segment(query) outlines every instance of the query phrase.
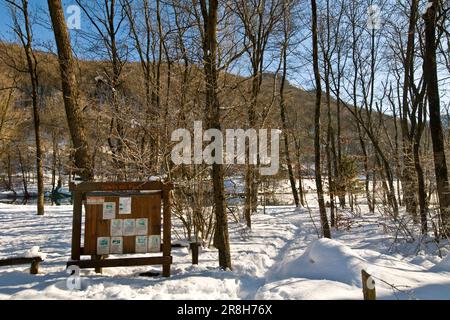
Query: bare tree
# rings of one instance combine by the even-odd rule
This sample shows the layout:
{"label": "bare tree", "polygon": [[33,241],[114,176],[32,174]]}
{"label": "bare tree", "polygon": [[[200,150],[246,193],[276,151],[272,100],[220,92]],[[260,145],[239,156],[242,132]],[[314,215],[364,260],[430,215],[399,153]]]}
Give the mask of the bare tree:
{"label": "bare tree", "polygon": [[[220,104],[218,96],[218,76],[217,59],[218,55],[217,48],[218,5],[217,0],[200,0],[193,2],[196,6],[200,5],[202,24],[199,25],[202,41],[204,68],[206,100],[205,104],[208,128],[216,129],[220,130],[221,126],[220,108]],[[219,252],[219,266],[224,269],[231,268],[231,259],[229,243],[227,214],[226,213],[224,191],[224,172],[222,164],[212,163],[212,175],[214,195],[213,194],[216,223],[215,230],[215,243]]]}
{"label": "bare tree", "polygon": [[313,64],[316,92],[315,110],[314,129],[314,139],[315,161],[315,173],[316,185],[320,216],[323,236],[327,238],[331,238],[331,233],[326,212],[322,180],[320,134],[321,99],[322,95],[320,70],[319,69],[318,40],[317,10],[317,5],[315,0],[311,0],[312,24],[312,35],[313,57]]}
{"label": "bare tree", "polygon": [[[109,67],[104,69],[105,81],[104,81],[108,88],[106,96],[112,110],[110,119],[109,132],[107,140],[109,148],[112,153],[117,176],[119,180],[125,179],[127,170],[124,156],[126,128],[123,119],[123,110],[120,108],[124,106],[120,98],[120,90],[122,83],[121,77],[124,66],[127,62],[128,50],[126,43],[125,37],[121,38],[124,21],[126,20],[125,8],[115,0],[97,1],[93,1],[75,0],[93,27],[93,31],[81,33],[87,42],[89,42],[94,46],[89,49],[100,54],[105,50]],[[96,50],[100,42],[103,45],[100,50]]]}
{"label": "bare tree", "polygon": [[[22,45],[27,63],[26,69],[30,77],[31,89],[31,96],[36,150],[36,169],[38,194],[37,203],[37,215],[44,215],[44,182],[42,145],[40,131],[40,105],[38,94],[39,82],[39,77],[37,68],[38,64],[38,60],[33,48],[33,36],[27,0],[22,0],[18,1],[12,0],[6,0],[11,6],[11,10],[14,27],[14,31]],[[23,19],[22,23],[19,21]]]}
{"label": "bare tree", "polygon": [[48,4],[56,43],[58,51],[59,62],[61,77],[63,96],[67,120],[70,132],[72,143],[75,150],[74,156],[77,172],[83,180],[92,180],[94,177],[93,168],[90,159],[87,139],[81,107],[79,103],[79,98],[78,85],[76,79],[76,70],[69,37],[64,16],[61,0],[48,0]]}
{"label": "bare tree", "polygon": [[281,43],[281,51],[280,64],[282,65],[281,82],[279,90],[280,102],[280,115],[282,123],[284,146],[284,151],[288,168],[288,175],[294,200],[295,206],[299,208],[300,204],[299,194],[296,185],[294,173],[289,148],[289,141],[288,126],[286,117],[285,94],[284,94],[287,75],[287,58],[290,41],[292,34],[291,7],[293,3],[292,1],[285,1],[283,4],[283,19],[282,21],[283,39]]}
{"label": "bare tree", "polygon": [[[250,99],[247,109],[247,124],[250,128],[255,129],[262,123],[267,115],[264,109],[259,116],[257,112],[257,107],[262,81],[262,75],[265,65],[265,61],[269,39],[275,26],[282,17],[281,1],[277,0],[259,0],[252,2],[244,0],[240,0],[236,2],[235,9],[244,29],[247,52],[250,61],[251,69],[251,80]],[[254,165],[247,164],[245,179],[245,186],[246,194],[245,198],[244,215],[248,227],[251,227],[251,214],[256,211],[258,188],[258,181]],[[246,150],[246,157],[249,158],[249,150],[247,145]],[[259,156],[256,161],[259,163]],[[298,199],[295,204],[298,205]]]}
{"label": "bare tree", "polygon": [[430,123],[430,128],[433,147],[433,151],[437,189],[439,201],[443,231],[447,234],[449,226],[448,225],[450,210],[450,191],[447,164],[446,161],[444,137],[441,120],[441,115],[436,56],[436,19],[440,4],[440,0],[430,0],[426,13],[422,16],[425,22],[425,50],[423,68],[424,77],[427,88],[427,93]]}
{"label": "bare tree", "polygon": [[410,114],[408,97],[411,84],[410,82],[412,70],[414,63],[414,54],[416,21],[418,17],[418,0],[413,0],[411,4],[408,31],[408,37],[406,47],[406,52],[404,62],[404,75],[402,93],[401,125],[403,148],[403,165],[404,169],[403,176],[403,184],[404,191],[403,196],[407,212],[411,214],[414,219],[417,219],[417,188],[416,184],[417,178],[414,163],[412,146],[412,142],[414,133],[411,133],[408,123],[408,115]]}

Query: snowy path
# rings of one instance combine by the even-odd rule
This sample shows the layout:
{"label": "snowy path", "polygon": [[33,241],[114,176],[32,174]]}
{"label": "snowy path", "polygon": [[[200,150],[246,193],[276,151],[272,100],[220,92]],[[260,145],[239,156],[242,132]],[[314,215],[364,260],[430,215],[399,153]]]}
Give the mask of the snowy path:
{"label": "snowy path", "polygon": [[[379,223],[380,217],[364,214],[364,218],[355,218],[355,226],[348,231],[333,231],[333,237],[339,241],[318,240],[315,228],[306,209],[296,210],[292,207],[268,207],[265,215],[260,213],[253,216],[253,230],[247,234],[240,225],[230,222],[230,233],[233,267],[233,271],[222,271],[217,268],[217,252],[214,248],[201,250],[198,266],[192,266],[187,248],[173,250],[174,261],[171,279],[138,277],[139,272],[152,270],[159,271],[158,267],[136,267],[104,269],[104,275],[98,275],[90,270],[82,270],[83,290],[70,292],[66,287],[65,264],[70,254],[71,206],[48,207],[46,217],[36,217],[33,206],[0,205],[0,258],[23,254],[33,246],[40,246],[47,257],[41,268],[42,275],[34,276],[27,274],[28,266],[0,267],[0,299],[50,298],[55,299],[283,299],[361,299],[360,270],[363,266],[376,277],[378,298],[387,299],[427,299],[433,298],[450,299],[450,261],[440,262],[440,273],[428,270],[441,260],[429,251],[417,256],[411,255],[417,245],[400,243],[393,247],[392,237],[385,234]],[[313,207],[311,212],[318,227],[317,209]],[[398,288],[393,289],[378,278]]]}
{"label": "snowy path", "polygon": [[253,291],[247,290],[251,293],[246,296],[241,296],[241,298],[252,299],[257,298],[258,289],[262,287],[269,281],[268,277],[277,269],[279,265],[289,254],[296,242],[304,243],[304,248],[309,238],[317,239],[314,228],[312,228],[303,221],[307,211],[302,209],[298,209],[296,210],[289,206],[290,207],[278,207],[274,210],[269,209],[268,213],[275,221],[275,225],[281,221],[285,221],[291,225],[291,231],[284,240],[285,240],[283,246],[279,248],[275,256],[272,257],[271,267],[266,270],[260,280],[258,288],[253,288]]}

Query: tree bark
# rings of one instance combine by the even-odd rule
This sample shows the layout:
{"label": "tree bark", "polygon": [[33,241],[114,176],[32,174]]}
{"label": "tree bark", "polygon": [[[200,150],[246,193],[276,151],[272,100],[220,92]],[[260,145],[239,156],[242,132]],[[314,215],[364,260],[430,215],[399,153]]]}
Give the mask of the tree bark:
{"label": "tree bark", "polygon": [[17,147],[19,164],[21,172],[22,178],[23,187],[24,191],[24,199],[27,200],[28,200],[29,196],[28,189],[28,184],[26,170],[24,161],[21,151],[19,147]]}
{"label": "tree bark", "polygon": [[36,151],[36,165],[37,187],[37,215],[44,215],[44,182],[42,152],[42,146],[40,132],[40,124],[39,101],[38,94],[39,80],[38,82],[37,59],[32,48],[32,34],[28,11],[28,0],[22,0],[22,4],[21,8],[23,15],[24,21],[25,35],[22,31],[20,26],[16,26],[17,30],[16,31],[19,36],[21,42],[24,50],[27,63],[27,70],[30,78],[31,86],[31,92],[34,130]]}
{"label": "tree bark", "polygon": [[403,171],[402,176],[403,198],[406,209],[407,212],[412,215],[415,222],[417,219],[417,173],[415,170],[412,141],[413,139],[408,123],[409,106],[408,99],[408,95],[410,87],[410,81],[414,58],[414,52],[415,30],[416,25],[418,1],[414,0],[411,3],[408,33],[407,47],[404,65],[404,77],[402,97],[402,110],[401,125],[403,148]]}
{"label": "tree bark", "polygon": [[448,234],[448,225],[450,210],[450,193],[448,171],[446,161],[444,135],[441,120],[440,99],[439,95],[438,80],[436,58],[436,18],[439,7],[439,0],[429,0],[430,5],[423,17],[425,21],[425,53],[423,67],[424,78],[427,88],[427,93],[429,109],[430,129],[432,141],[435,173],[442,225],[444,233]]}
{"label": "tree bark", "polygon": [[334,139],[333,129],[331,121],[331,98],[329,80],[329,66],[325,69],[326,93],[327,115],[327,139],[325,148],[327,159],[328,189],[330,208],[330,219],[331,227],[335,227],[335,180],[333,168],[335,162],[333,157],[335,153],[332,153],[332,139]]}
{"label": "tree bark", "polygon": [[7,168],[8,184],[7,189],[13,191],[15,194],[15,190],[12,177],[12,173],[11,158],[11,151],[10,146],[8,146],[7,151]]}
{"label": "tree bark", "polygon": [[[220,130],[221,126],[220,121],[220,106],[217,93],[218,85],[217,54],[217,35],[218,13],[218,0],[200,0],[201,10],[203,18],[203,44],[204,70],[206,90],[206,111],[208,127]],[[212,174],[214,197],[216,223],[215,234],[215,243],[219,252],[219,266],[223,269],[232,269],[229,241],[227,216],[225,207],[224,188],[224,176],[223,165],[215,163],[212,166]]]}
{"label": "tree bark", "polygon": [[299,194],[297,189],[293,169],[292,162],[289,150],[289,141],[288,128],[286,116],[286,110],[284,92],[285,85],[287,72],[287,50],[289,43],[289,38],[290,18],[289,14],[288,9],[284,7],[283,9],[284,11],[284,42],[282,46],[282,52],[281,56],[282,66],[282,72],[280,88],[279,92],[280,96],[280,115],[282,122],[283,131],[284,149],[285,156],[288,168],[288,174],[294,201],[296,207],[300,206]]}
{"label": "tree bark", "polygon": [[297,162],[297,173],[299,184],[299,192],[300,202],[303,207],[305,206],[305,191],[303,187],[302,174],[301,158],[300,145],[299,139],[297,139],[295,135],[293,137],[295,146]]}
{"label": "tree bark", "polygon": [[61,77],[63,96],[67,120],[73,146],[75,150],[74,154],[75,162],[77,169],[77,173],[84,181],[94,179],[93,168],[90,159],[86,131],[84,127],[84,121],[82,115],[82,110],[78,100],[78,85],[76,79],[75,63],[73,58],[69,36],[66,26],[61,0],[48,0],[48,5],[56,43],[58,51],[59,62]]}
{"label": "tree bark", "polygon": [[313,66],[315,79],[316,89],[315,111],[314,128],[315,126],[314,135],[315,163],[315,170],[316,186],[322,231],[322,235],[327,238],[332,238],[325,207],[323,190],[322,179],[321,161],[320,138],[320,123],[321,101],[322,92],[321,89],[321,81],[319,68],[318,47],[317,24],[317,5],[315,0],[311,0],[312,18],[312,35],[313,57]]}

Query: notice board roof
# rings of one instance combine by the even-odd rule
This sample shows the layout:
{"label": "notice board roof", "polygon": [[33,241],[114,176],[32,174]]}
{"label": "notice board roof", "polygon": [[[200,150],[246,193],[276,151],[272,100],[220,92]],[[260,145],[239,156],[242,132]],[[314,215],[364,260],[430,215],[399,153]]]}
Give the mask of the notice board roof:
{"label": "notice board roof", "polygon": [[95,191],[99,192],[104,191],[124,191],[128,190],[133,191],[147,190],[162,191],[160,190],[167,191],[173,189],[173,183],[165,183],[158,181],[149,181],[147,182],[82,182],[78,184],[70,184],[70,191],[80,191],[84,192]]}

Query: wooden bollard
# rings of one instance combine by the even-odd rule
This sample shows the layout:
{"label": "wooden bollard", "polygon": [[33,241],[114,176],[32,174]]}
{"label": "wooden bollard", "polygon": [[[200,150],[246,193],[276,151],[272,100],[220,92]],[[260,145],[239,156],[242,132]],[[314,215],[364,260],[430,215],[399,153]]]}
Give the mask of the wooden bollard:
{"label": "wooden bollard", "polygon": [[39,273],[39,265],[42,260],[41,258],[37,258],[32,260],[30,270],[30,274],[31,274],[35,275]]}
{"label": "wooden bollard", "polygon": [[363,294],[364,300],[376,300],[375,282],[370,274],[368,274],[365,270],[361,270],[362,280],[362,284]]}
{"label": "wooden bollard", "polygon": [[[91,259],[94,260],[102,260],[106,257],[103,255],[91,255]],[[101,267],[95,267],[95,272],[99,274],[103,274],[103,268]]]}
{"label": "wooden bollard", "polygon": [[192,264],[194,265],[198,265],[199,243],[195,242],[191,242],[190,244],[190,248],[192,253]]}

